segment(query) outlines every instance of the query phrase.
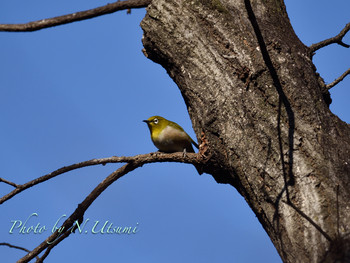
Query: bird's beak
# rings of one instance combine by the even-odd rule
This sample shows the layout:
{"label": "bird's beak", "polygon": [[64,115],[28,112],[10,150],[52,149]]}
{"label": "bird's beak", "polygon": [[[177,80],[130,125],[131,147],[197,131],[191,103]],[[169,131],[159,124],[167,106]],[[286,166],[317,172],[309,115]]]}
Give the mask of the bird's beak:
{"label": "bird's beak", "polygon": [[143,122],[147,123],[151,122],[148,120],[143,120]]}

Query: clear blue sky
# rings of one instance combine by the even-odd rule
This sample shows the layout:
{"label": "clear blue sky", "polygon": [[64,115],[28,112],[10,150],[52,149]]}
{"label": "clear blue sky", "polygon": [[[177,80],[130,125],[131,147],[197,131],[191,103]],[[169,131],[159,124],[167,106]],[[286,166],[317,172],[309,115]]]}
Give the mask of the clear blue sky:
{"label": "clear blue sky", "polygon": [[[132,10],[132,15],[127,15],[125,11],[89,20],[30,33],[0,33],[0,154],[1,172],[0,176],[17,183],[23,183],[66,165],[89,159],[121,155],[133,155],[156,151],[149,137],[149,132],[142,120],[156,114],[161,115],[179,123],[195,139],[190,120],[184,103],[179,91],[164,69],[144,57],[141,44],[142,31],[139,25],[146,10]],[[235,189],[227,185],[219,185],[207,174],[199,176],[193,167],[188,165],[163,163],[146,165],[138,169],[111,185],[86,212],[88,234],[73,234],[52,251],[46,262],[152,262],[281,262],[277,252],[255,216]],[[23,192],[0,207],[0,242],[6,242],[32,249],[47,237],[55,223],[63,214],[69,215],[92,189],[119,165],[110,165],[86,168],[63,175]],[[304,43],[308,45],[335,35],[349,22],[350,1],[317,1],[287,0],[286,5],[295,31]],[[106,4],[106,1],[43,1],[5,0],[0,2],[0,23],[21,23],[87,9]],[[328,83],[344,72],[350,65],[350,50],[334,45],[319,51],[314,59],[317,69]],[[332,89],[332,109],[343,121],[350,122],[348,103],[350,95],[350,77]],[[108,221],[116,226],[138,226],[138,231],[135,235],[92,234],[91,229],[95,221],[99,221],[101,225]],[[28,221],[27,226],[45,225],[48,230],[40,234],[21,234],[18,229],[9,234],[13,219],[24,221],[33,213],[39,214]],[[26,253],[6,247],[0,247],[1,262],[14,262]],[[8,185],[0,184],[0,194],[4,195],[13,189]],[[350,44],[349,34],[344,40]]]}

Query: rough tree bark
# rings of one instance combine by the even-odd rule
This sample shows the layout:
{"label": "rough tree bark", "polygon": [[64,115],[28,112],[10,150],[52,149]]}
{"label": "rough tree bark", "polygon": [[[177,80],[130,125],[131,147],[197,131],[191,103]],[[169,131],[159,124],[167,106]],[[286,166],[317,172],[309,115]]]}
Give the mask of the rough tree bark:
{"label": "rough tree bark", "polygon": [[208,161],[204,171],[213,175],[217,182],[231,184],[242,194],[258,218],[274,244],[284,262],[350,262],[349,234],[350,230],[350,127],[329,111],[329,100],[319,81],[319,77],[312,62],[312,52],[298,39],[291,26],[283,0],[192,0],[153,0],[141,25],[144,31],[143,42],[146,56],[163,66],[179,87],[186,103],[198,138],[204,138],[207,145]]}

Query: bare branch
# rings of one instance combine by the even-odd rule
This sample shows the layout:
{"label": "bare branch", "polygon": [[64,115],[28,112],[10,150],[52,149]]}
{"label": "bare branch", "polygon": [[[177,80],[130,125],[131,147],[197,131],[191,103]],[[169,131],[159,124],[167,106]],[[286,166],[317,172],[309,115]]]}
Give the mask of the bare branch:
{"label": "bare branch", "polygon": [[2,182],[12,186],[16,188],[18,187],[18,185],[12,182],[2,178],[0,178],[0,182]]}
{"label": "bare branch", "polygon": [[332,88],[340,82],[348,75],[350,74],[350,68],[346,70],[340,77],[336,79],[332,82],[329,84],[328,84],[325,86],[328,90]]}
{"label": "bare branch", "polygon": [[[95,165],[110,163],[128,163],[123,166],[112,173],[99,184],[95,188],[76,209],[66,221],[62,225],[63,232],[59,233],[58,230],[50,236],[32,251],[25,250],[29,253],[17,262],[28,262],[35,257],[37,257],[37,262],[42,262],[48,255],[53,247],[54,247],[71,234],[75,229],[77,221],[79,223],[83,221],[83,217],[85,212],[94,201],[105,189],[122,176],[147,163],[162,162],[179,162],[200,165],[205,163],[209,158],[201,154],[191,153],[186,153],[186,156],[181,152],[168,154],[166,153],[157,152],[153,153],[138,155],[131,157],[119,157],[115,156],[107,158],[94,159],[63,167],[53,172],[33,180],[22,185],[17,185],[16,189],[11,192],[0,199],[0,204],[11,198],[22,191],[35,185],[41,183],[61,174],[84,167]],[[46,250],[41,259],[37,256],[46,249]]]}
{"label": "bare branch", "polygon": [[115,156],[111,157],[98,159],[94,159],[78,163],[63,167],[43,176],[40,177],[21,185],[17,185],[16,189],[15,189],[8,194],[0,198],[0,204],[3,203],[24,190],[55,177],[61,174],[77,169],[84,167],[103,164],[104,165],[108,163],[140,163],[141,166],[146,163],[157,162],[179,162],[197,164],[201,162],[198,158],[199,155],[192,153],[187,153],[185,157],[182,153],[178,153],[166,154],[157,152],[153,153],[138,155],[131,157],[119,157]]}
{"label": "bare branch", "polygon": [[[139,155],[132,157],[111,157],[111,159],[117,162],[117,160],[128,163],[116,170],[107,177],[85,198],[83,202],[79,204],[75,211],[71,215],[62,225],[61,230],[62,228],[65,232],[61,233],[55,232],[37,247],[32,251],[28,253],[25,257],[21,258],[18,262],[27,262],[36,256],[40,254],[43,250],[47,249],[51,250],[53,246],[55,246],[71,234],[76,226],[75,222],[83,222],[83,217],[85,212],[98,196],[109,186],[118,179],[137,168],[143,166],[143,164],[154,162],[179,162],[195,164],[201,164],[200,155],[193,153],[187,153],[184,157],[184,154],[180,152],[177,153],[168,154],[160,153],[154,153]],[[43,255],[46,257],[48,252]],[[102,163],[106,163],[105,159]]]}
{"label": "bare branch", "polygon": [[8,247],[17,249],[22,250],[28,252],[29,252],[31,251],[25,248],[13,245],[8,243],[2,242],[1,244],[0,242],[0,246],[8,246]]}
{"label": "bare branch", "polygon": [[[31,251],[27,249],[22,247],[18,246],[3,242],[4,243],[0,243],[0,246],[8,246],[8,247],[17,249],[22,250],[26,252],[30,252]],[[36,256],[37,260],[39,260],[39,258],[40,257]]]}
{"label": "bare branch", "polygon": [[103,6],[88,10],[65,15],[36,21],[31,22],[24,24],[0,24],[0,31],[15,32],[25,32],[36,31],[42,29],[56,26],[74,22],[88,19],[122,10],[129,10],[133,8],[140,8],[147,7],[151,2],[151,0],[128,0],[124,1],[119,1]]}
{"label": "bare branch", "polygon": [[350,45],[344,43],[342,40],[345,35],[350,29],[350,23],[348,23],[341,31],[337,36],[324,40],[318,43],[312,44],[309,48],[311,52],[311,54],[320,49],[331,44],[336,43],[344,47],[349,48],[350,46]]}

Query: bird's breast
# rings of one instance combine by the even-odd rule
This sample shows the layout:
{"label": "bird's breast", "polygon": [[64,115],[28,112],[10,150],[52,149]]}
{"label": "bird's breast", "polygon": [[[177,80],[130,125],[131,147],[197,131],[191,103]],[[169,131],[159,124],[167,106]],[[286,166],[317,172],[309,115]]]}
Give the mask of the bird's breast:
{"label": "bird's breast", "polygon": [[170,126],[168,126],[162,130],[158,135],[159,136],[152,136],[152,140],[154,144],[160,151],[167,152],[182,152],[185,148],[189,152],[193,151],[188,135],[183,131],[174,128]]}

